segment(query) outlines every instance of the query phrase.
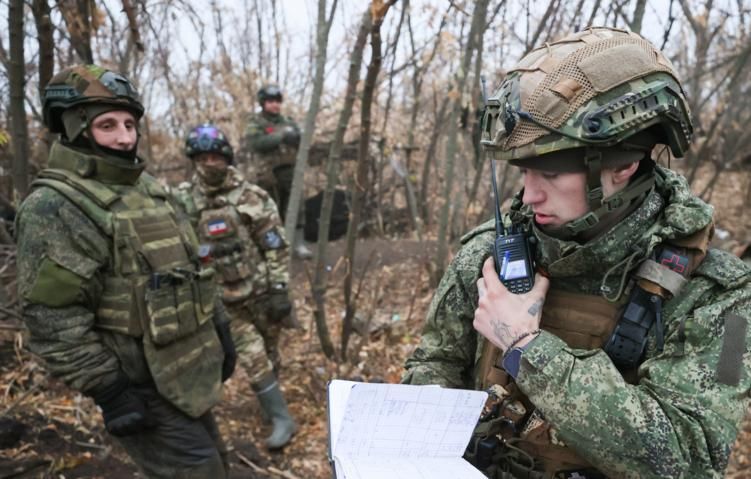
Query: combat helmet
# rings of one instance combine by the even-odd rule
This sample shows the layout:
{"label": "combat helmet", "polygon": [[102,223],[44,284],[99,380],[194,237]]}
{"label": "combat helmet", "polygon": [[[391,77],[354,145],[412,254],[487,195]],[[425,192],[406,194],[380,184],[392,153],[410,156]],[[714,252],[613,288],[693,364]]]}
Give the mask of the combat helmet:
{"label": "combat helmet", "polygon": [[230,164],[232,164],[234,155],[233,150],[227,138],[219,128],[210,123],[204,123],[192,129],[188,135],[185,142],[185,155],[192,159],[202,153],[215,153],[224,156]]}
{"label": "combat helmet", "polygon": [[669,60],[651,43],[636,33],[607,27],[592,27],[531,51],[506,76],[498,90],[489,98],[483,122],[482,145],[494,159],[508,161],[519,166],[542,157],[554,162],[578,164],[579,170],[588,172],[587,194],[591,212],[568,227],[573,233],[594,226],[602,215],[621,207],[636,194],[642,195],[651,185],[646,182],[636,191],[625,192],[606,206],[603,202],[600,174],[601,168],[614,165],[602,161],[606,156],[628,162],[639,161],[658,143],[668,145],[675,156],[681,157],[688,151],[693,130],[688,103],[674,68]]}
{"label": "combat helmet", "polygon": [[257,97],[258,101],[261,106],[268,100],[276,99],[277,101],[282,102],[283,100],[283,95],[281,89],[277,85],[269,84],[265,85],[258,90]]}
{"label": "combat helmet", "polygon": [[90,122],[99,114],[116,109],[129,111],[137,121],[144,115],[144,109],[137,91],[130,81],[120,74],[95,65],[78,65],[62,70],[52,78],[45,88],[42,96],[43,110],[43,120],[50,132],[63,134],[68,140],[73,141],[90,126]]}

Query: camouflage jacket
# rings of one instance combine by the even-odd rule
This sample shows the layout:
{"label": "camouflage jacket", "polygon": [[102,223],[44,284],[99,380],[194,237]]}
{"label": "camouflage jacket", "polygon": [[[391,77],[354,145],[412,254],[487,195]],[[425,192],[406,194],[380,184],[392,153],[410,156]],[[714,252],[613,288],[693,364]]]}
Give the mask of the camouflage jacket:
{"label": "camouflage jacket", "polygon": [[[718,359],[723,348],[726,315],[731,312],[748,319],[751,314],[751,270],[737,258],[718,250],[711,250],[677,297],[664,304],[665,346],[661,353],[655,346],[654,330],[650,333],[645,358],[638,369],[638,383],[628,385],[604,351],[573,349],[547,330],[529,344],[522,357],[517,385],[558,431],[564,442],[597,468],[612,477],[721,477],[749,400],[751,384],[751,355],[743,355],[740,382],[733,386],[720,383],[716,377]],[[540,242],[535,261],[551,274],[551,288],[597,295],[603,286],[615,288],[623,271],[629,272],[661,242],[688,236],[707,226],[711,220],[711,208],[693,196],[683,178],[667,170],[657,170],[663,180],[635,211],[600,237],[583,245],[555,240],[534,229]],[[493,223],[489,221],[464,237],[462,247],[442,279],[430,307],[420,344],[406,363],[403,382],[414,384],[438,384],[449,387],[478,388],[481,378],[475,378],[483,340],[472,327],[478,294],[476,285],[484,259],[490,255],[494,238]],[[627,263],[634,244],[641,245],[640,256]],[[746,327],[746,352],[751,344],[751,331]],[[522,214],[517,197],[515,213]]]}
{"label": "camouflage jacket", "polygon": [[[180,184],[174,196],[176,200],[188,216],[202,243],[218,246],[220,242],[243,240],[249,238],[242,245],[243,250],[242,259],[248,272],[251,284],[246,297],[251,295],[255,297],[267,294],[271,285],[281,283],[286,285],[289,281],[288,260],[288,245],[284,235],[283,227],[276,205],[267,192],[259,187],[250,183],[234,168],[230,167],[226,180],[221,186],[213,188],[203,184],[197,174],[192,178],[192,182]],[[240,224],[235,226],[243,231],[228,231],[229,235],[215,235],[209,231],[208,216],[219,210],[219,215],[229,226],[230,230],[235,227],[233,217],[239,218]],[[225,281],[225,288],[231,288],[233,280]],[[234,211],[223,214],[221,210],[228,207]],[[221,279],[223,268],[217,263],[217,268]]]}
{"label": "camouflage jacket", "polygon": [[[143,384],[155,380],[149,359],[145,356],[153,343],[146,344],[143,333],[126,334],[103,328],[101,315],[106,310],[127,320],[131,315],[121,313],[107,297],[112,296],[107,281],[112,280],[116,263],[125,264],[126,247],[115,248],[112,236],[104,230],[102,223],[89,217],[79,206],[54,187],[36,186],[20,207],[17,219],[18,271],[18,291],[22,304],[24,321],[30,332],[30,349],[44,359],[50,373],[75,389],[95,397],[114,383],[119,375],[125,374],[132,383]],[[109,177],[101,182],[89,181],[105,191],[128,197],[148,196],[155,192],[162,192],[152,200],[165,211],[166,196],[154,178],[142,172],[143,164],[120,171],[117,166],[98,164],[94,171],[108,170]],[[96,157],[82,154],[56,143],[50,154],[50,168],[62,156],[82,166]],[[203,377],[199,367],[192,372],[193,386],[204,382],[214,389],[220,386],[217,368],[215,377]],[[226,314],[220,301],[213,295],[208,301],[215,304],[213,321],[227,321]],[[141,310],[143,298],[128,296],[124,305]],[[190,226],[172,216],[182,231],[190,231]],[[214,332],[209,339],[219,345]],[[173,377],[181,373],[173,370]],[[90,179],[99,180],[98,174]]]}
{"label": "camouflage jacket", "polygon": [[298,125],[292,118],[281,115],[273,115],[262,112],[250,118],[245,134],[245,142],[252,158],[248,165],[248,177],[263,183],[267,181],[265,177],[271,174],[274,168],[285,165],[294,165],[298,147],[287,144],[283,141],[286,129],[292,129],[299,137],[300,131]]}

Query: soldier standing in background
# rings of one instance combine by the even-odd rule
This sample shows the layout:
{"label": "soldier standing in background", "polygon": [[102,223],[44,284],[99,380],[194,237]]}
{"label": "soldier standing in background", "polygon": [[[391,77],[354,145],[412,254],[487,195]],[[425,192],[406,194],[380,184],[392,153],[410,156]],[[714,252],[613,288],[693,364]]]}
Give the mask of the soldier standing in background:
{"label": "soldier standing in background", "polygon": [[734,256],[708,247],[713,227],[713,208],[692,194],[685,178],[654,163],[650,153],[657,144],[666,145],[679,157],[688,152],[692,132],[691,117],[681,85],[669,60],[647,40],[632,32],[608,28],[590,28],[529,52],[509,73],[487,106],[482,143],[497,161],[509,161],[524,174],[524,189],[515,196],[505,226],[526,232],[535,246],[534,261],[540,274],[526,270],[526,263],[502,258],[504,280],[534,277],[534,288],[523,294],[512,294],[500,280],[492,255],[496,234],[493,220],[468,233],[433,297],[420,344],[406,363],[403,382],[489,390],[493,405],[479,425],[467,456],[491,478],[722,477],[749,400],[751,385],[751,327],[751,269]]}
{"label": "soldier standing in background", "polygon": [[94,65],[82,65],[63,70],[51,79],[43,94],[44,124],[61,138],[51,148],[48,166],[32,184],[32,191],[20,207],[17,222],[18,264],[18,288],[32,351],[44,359],[49,373],[93,399],[102,411],[107,431],[116,437],[144,474],[150,478],[227,478],[226,452],[210,408],[220,400],[222,381],[231,375],[235,358],[226,312],[215,287],[214,271],[200,265],[197,240],[189,224],[179,219],[158,181],[143,171],[146,163],[137,156],[138,122],[145,111],[134,88],[125,77]]}
{"label": "soldier standing in background", "polygon": [[277,449],[287,444],[296,430],[295,422],[290,415],[274,371],[278,369],[280,362],[278,347],[279,336],[282,325],[291,326],[292,305],[288,293],[288,247],[275,203],[266,191],[244,180],[242,174],[233,166],[233,150],[224,134],[215,125],[203,124],[191,130],[186,140],[185,153],[195,164],[195,174],[191,182],[180,185],[175,196],[189,217],[200,238],[202,259],[216,268],[223,291],[223,299],[232,320],[231,329],[237,347],[239,364],[245,369],[265,415],[272,420],[273,431],[266,441],[267,448]]}
{"label": "soldier standing in background", "polygon": [[[292,186],[296,157],[301,137],[300,130],[294,119],[280,114],[283,97],[282,92],[277,85],[265,85],[258,92],[258,100],[262,110],[249,120],[245,139],[250,150],[250,157],[247,169],[249,178],[270,194],[278,206],[283,222],[286,213]],[[304,245],[303,232],[305,215],[303,198],[298,215],[298,219],[292,250],[294,256],[301,259],[310,259],[313,253]]]}

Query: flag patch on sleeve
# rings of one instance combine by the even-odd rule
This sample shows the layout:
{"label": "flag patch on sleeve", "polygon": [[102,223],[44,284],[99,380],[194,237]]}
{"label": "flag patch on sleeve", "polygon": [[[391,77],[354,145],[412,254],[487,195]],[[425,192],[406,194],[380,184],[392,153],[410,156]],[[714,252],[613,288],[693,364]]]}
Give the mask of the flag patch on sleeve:
{"label": "flag patch on sleeve", "polygon": [[208,222],[208,233],[213,236],[222,234],[228,232],[228,227],[226,222],[222,219],[217,219]]}

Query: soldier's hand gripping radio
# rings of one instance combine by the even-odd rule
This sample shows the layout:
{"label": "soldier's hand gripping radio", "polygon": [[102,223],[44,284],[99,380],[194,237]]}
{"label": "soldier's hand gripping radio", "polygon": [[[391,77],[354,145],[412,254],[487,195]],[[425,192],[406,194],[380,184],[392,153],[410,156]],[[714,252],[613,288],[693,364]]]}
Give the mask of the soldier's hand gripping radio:
{"label": "soldier's hand gripping radio", "polygon": [[[507,232],[503,224],[497,188],[495,161],[491,159],[492,184],[494,197],[495,229],[496,233],[493,252],[496,270],[502,283],[511,292],[517,294],[525,293],[531,290],[534,284],[534,272],[533,257],[530,246],[529,235],[521,226],[512,225]],[[484,77],[481,77],[483,96],[487,105],[487,100]]]}

